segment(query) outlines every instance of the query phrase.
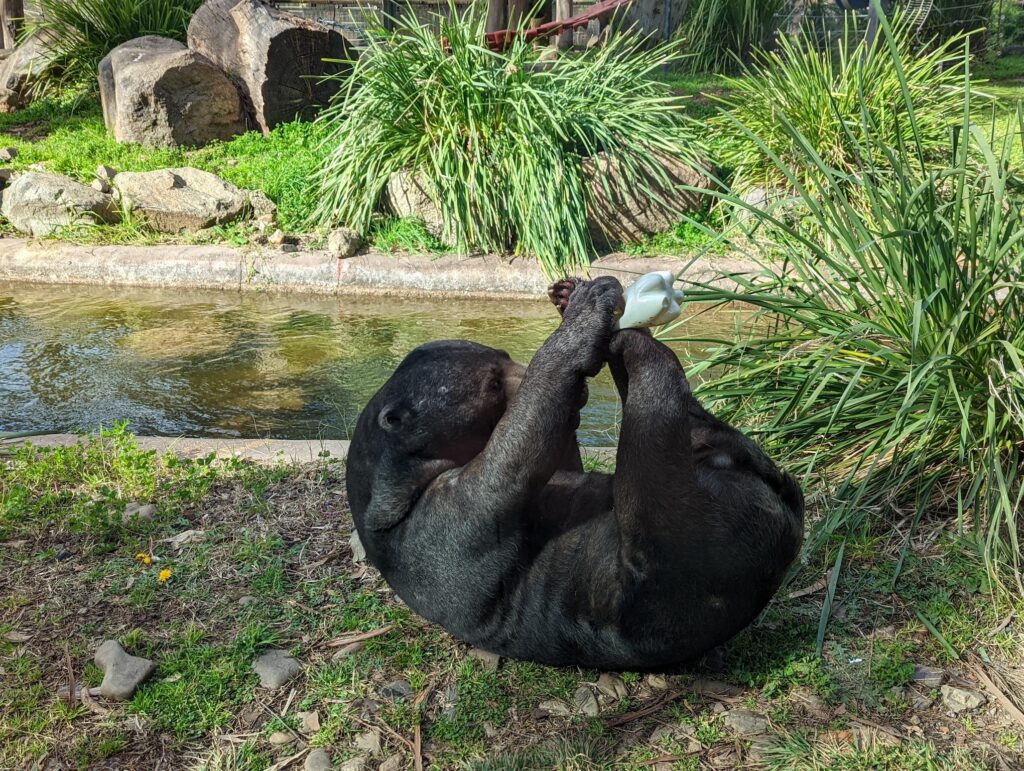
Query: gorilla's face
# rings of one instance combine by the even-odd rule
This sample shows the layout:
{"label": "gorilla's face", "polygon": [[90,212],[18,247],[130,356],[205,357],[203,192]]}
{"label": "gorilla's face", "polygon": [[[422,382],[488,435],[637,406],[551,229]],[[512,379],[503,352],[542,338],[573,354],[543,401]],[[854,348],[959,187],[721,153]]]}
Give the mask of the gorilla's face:
{"label": "gorilla's face", "polygon": [[406,452],[425,458],[450,460],[463,466],[482,451],[511,400],[515,395],[526,371],[524,366],[511,360],[507,353],[468,341],[440,341],[424,345],[410,353],[378,395],[377,424],[392,442],[397,443]]}

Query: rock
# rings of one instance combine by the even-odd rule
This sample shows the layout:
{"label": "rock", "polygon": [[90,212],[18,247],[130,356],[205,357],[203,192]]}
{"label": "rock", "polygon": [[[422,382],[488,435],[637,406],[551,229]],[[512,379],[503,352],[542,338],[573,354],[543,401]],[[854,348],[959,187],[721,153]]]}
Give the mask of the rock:
{"label": "rock", "polygon": [[702,746],[695,736],[691,727],[684,724],[663,725],[653,731],[649,738],[649,742],[660,746],[667,740],[678,744],[686,754],[699,752]]}
{"label": "rock", "polygon": [[42,33],[36,32],[18,44],[14,50],[0,65],[0,112],[13,112],[27,105],[31,100],[32,89],[45,68],[48,58],[48,49]]}
{"label": "rock", "polygon": [[367,760],[363,757],[358,756],[348,760],[341,764],[340,771],[365,771],[367,767]]}
{"label": "rock", "polygon": [[922,711],[930,709],[934,703],[934,699],[927,695],[922,693],[916,689],[912,688],[908,688],[906,693],[909,704],[916,710]]}
{"label": "rock", "polygon": [[628,688],[622,678],[616,675],[609,673],[603,673],[599,678],[596,684],[598,690],[601,694],[614,701],[619,701],[629,696]]}
{"label": "rock", "polygon": [[723,718],[724,725],[735,734],[742,737],[747,737],[765,734],[769,728],[769,722],[765,717],[747,709],[734,709],[727,712]]}
{"label": "rock", "polygon": [[380,764],[377,771],[401,771],[405,768],[403,760],[403,755],[400,753],[396,753]]}
{"label": "rock", "polygon": [[277,125],[298,118],[311,119],[343,85],[344,77],[324,78],[328,75],[342,76],[350,72],[353,54],[341,33],[324,25],[275,8],[262,0],[207,0],[193,15],[188,30],[188,47],[210,59],[239,84],[250,116],[261,130],[267,133]]}
{"label": "rock", "polygon": [[539,705],[539,709],[548,715],[561,716],[569,716],[573,714],[572,708],[567,704],[560,700],[555,699],[542,701]]}
{"label": "rock", "polygon": [[18,644],[26,642],[31,639],[31,635],[17,630],[11,630],[4,634],[3,639],[12,643]]}
{"label": "rock", "polygon": [[380,754],[381,748],[381,735],[379,730],[375,729],[371,729],[356,736],[354,742],[356,748],[371,755],[376,755]]}
{"label": "rock", "polygon": [[0,161],[5,162],[11,162],[17,158],[19,154],[17,147],[5,147],[0,149]]}
{"label": "rock", "polygon": [[381,688],[379,692],[382,697],[390,701],[395,702],[403,700],[409,701],[414,695],[414,690],[406,680],[400,679],[391,682]]}
{"label": "rock", "polygon": [[767,759],[770,752],[776,744],[776,740],[772,737],[755,737],[750,741],[746,756],[746,760],[751,763],[760,764],[764,763]]}
{"label": "rock", "polygon": [[311,751],[305,759],[303,767],[304,771],[330,771],[333,767],[331,757],[327,750],[322,748],[318,748]]}
{"label": "rock", "polygon": [[238,601],[239,606],[245,607],[254,603],[257,602],[257,598],[250,595],[246,595],[239,598]]}
{"label": "rock", "polygon": [[592,689],[585,685],[579,687],[575,692],[573,698],[574,703],[578,710],[588,717],[595,717],[599,714],[600,708],[596,697]]}
{"label": "rock", "polygon": [[468,652],[467,656],[480,662],[480,667],[486,671],[495,671],[499,668],[500,659],[500,655],[476,648],[472,648]]}
{"label": "rock", "polygon": [[282,253],[295,253],[299,251],[299,244],[292,242],[286,242],[281,244],[279,248]]}
{"label": "rock", "polygon": [[269,244],[277,246],[283,245],[286,241],[286,236],[282,230],[278,229],[273,232],[267,239]]}
{"label": "rock", "polygon": [[200,147],[217,140],[227,140],[246,131],[241,96],[233,83],[213,62],[177,41],[155,36],[145,36],[128,41],[114,48],[99,64],[99,87],[105,125],[117,141],[153,147]]}
{"label": "rock", "polygon": [[122,522],[127,523],[135,519],[142,521],[151,521],[157,510],[156,504],[141,504],[137,502],[130,502],[126,504],[122,514]]}
{"label": "rock", "polygon": [[661,202],[637,190],[634,184],[625,184],[620,166],[603,152],[584,160],[583,169],[589,195],[587,223],[591,236],[598,245],[613,245],[624,243],[637,243],[678,223],[684,215],[701,211],[709,203],[709,197],[680,189],[683,185],[708,188],[713,182],[705,173],[695,170],[681,160],[663,157],[664,169],[668,179],[666,186],[649,175],[644,178],[644,185],[659,192]]}
{"label": "rock", "polygon": [[362,240],[357,232],[349,228],[338,228],[331,231],[327,240],[327,250],[330,255],[337,259],[346,259],[351,257],[356,254],[362,243]]}
{"label": "rock", "polygon": [[940,690],[944,706],[952,713],[957,714],[964,711],[975,710],[987,703],[988,699],[984,694],[969,689],[956,687],[948,685],[943,685]]}
{"label": "rock", "polygon": [[486,738],[491,739],[496,738],[499,734],[499,732],[492,723],[488,721],[484,721],[482,725],[484,733]]}
{"label": "rock", "polygon": [[691,689],[699,695],[708,695],[722,697],[734,698],[739,696],[744,692],[741,688],[721,681],[710,679],[696,678],[691,685]]}
{"label": "rock", "polygon": [[791,701],[809,715],[819,720],[828,720],[830,712],[827,706],[824,702],[811,688],[799,687],[792,690],[789,697]]}
{"label": "rock", "polygon": [[147,172],[121,172],[112,180],[116,196],[126,210],[130,211],[133,218],[157,231],[171,233],[196,232],[207,228],[232,222],[244,213],[247,202],[246,197],[238,188],[214,175],[197,169],[185,167]]}
{"label": "rock", "polygon": [[299,712],[298,715],[300,722],[300,726],[299,731],[304,734],[309,735],[317,733],[321,727],[319,715],[317,711],[310,711],[306,712]]}
{"label": "rock", "polygon": [[108,195],[112,192],[112,188],[106,180],[97,179],[90,182],[90,187],[103,194]]}
{"label": "rock", "polygon": [[654,691],[667,690],[670,684],[664,676],[655,674],[648,674],[645,678],[645,684]]}
{"label": "rock", "polygon": [[247,196],[252,218],[263,221],[271,221],[276,220],[278,209],[276,204],[262,190],[246,190],[242,192]]}
{"label": "rock", "polygon": [[939,688],[945,680],[945,674],[943,670],[923,665],[916,664],[910,679],[913,682],[928,688]]}
{"label": "rock", "polygon": [[113,223],[119,221],[119,214],[111,198],[87,186],[61,175],[39,172],[28,172],[18,176],[4,192],[0,208],[3,214],[16,229],[34,236],[46,236],[61,227],[80,224]]}
{"label": "rock", "polygon": [[156,667],[155,663],[147,659],[128,655],[116,640],[106,640],[95,653],[94,662],[105,675],[99,690],[103,697],[116,701],[126,701],[131,698],[136,688],[152,674]]}
{"label": "rock", "polygon": [[282,747],[294,743],[296,739],[292,733],[285,731],[275,731],[270,735],[268,740],[270,744],[276,747]]}
{"label": "rock", "polygon": [[270,649],[257,658],[253,665],[253,669],[260,678],[261,686],[270,690],[276,690],[280,688],[302,671],[302,665],[285,651],[278,649]]}
{"label": "rock", "polygon": [[366,551],[362,544],[357,530],[353,529],[352,533],[349,540],[349,544],[352,554],[352,558],[354,562],[359,563],[366,561]]}
{"label": "rock", "polygon": [[422,221],[427,231],[437,238],[444,239],[446,230],[444,220],[433,198],[431,186],[426,180],[407,171],[398,171],[390,177],[387,188],[387,197],[390,207],[397,216],[402,218],[411,217]]}
{"label": "rock", "polygon": [[110,182],[115,178],[118,172],[111,167],[104,165],[99,165],[96,170],[95,174],[98,179]]}

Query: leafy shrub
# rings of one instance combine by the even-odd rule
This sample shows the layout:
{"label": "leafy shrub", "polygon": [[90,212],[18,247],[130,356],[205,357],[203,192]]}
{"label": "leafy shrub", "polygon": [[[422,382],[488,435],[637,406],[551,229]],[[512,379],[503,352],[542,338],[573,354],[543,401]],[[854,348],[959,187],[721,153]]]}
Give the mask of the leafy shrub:
{"label": "leafy shrub", "polygon": [[[723,373],[702,388],[702,395],[739,424],[752,426],[796,472],[833,486],[821,499],[824,516],[806,547],[813,553],[835,533],[867,525],[881,528],[891,515],[907,516],[915,526],[925,514],[955,517],[961,532],[973,537],[994,576],[1010,564],[1019,583],[1019,530],[1024,499],[1024,201],[1012,189],[1014,172],[1008,160],[1014,138],[992,143],[987,132],[969,123],[969,94],[948,162],[936,168],[924,160],[932,147],[925,135],[912,132],[906,142],[893,142],[867,104],[848,138],[851,154],[824,159],[801,128],[787,121],[761,138],[761,125],[742,126],[759,152],[768,158],[779,136],[790,151],[772,159],[773,174],[797,191],[820,240],[768,211],[748,210],[764,224],[766,238],[758,240],[760,272],[735,277],[736,292],[704,285],[690,292],[690,300],[741,301],[756,309],[749,327],[737,340],[724,342],[693,370]],[[921,125],[911,82],[903,75],[900,39],[888,33],[876,54],[897,71],[899,109],[908,123]],[[824,182],[816,193],[802,184],[808,167]],[[1013,121],[1024,130],[1024,110],[1019,107]],[[739,206],[739,196],[721,194]]]}
{"label": "leafy shrub", "polygon": [[685,66],[695,72],[727,72],[735,70],[741,62],[748,61],[753,51],[765,45],[776,18],[786,4],[781,0],[694,0],[690,5],[680,32],[690,55],[685,62]]}
{"label": "leafy shrub", "polygon": [[152,35],[184,40],[190,18],[203,0],[38,0],[38,20],[28,27],[29,32],[37,31],[49,42],[50,60],[39,82],[42,91],[56,92],[71,87],[86,84],[92,89],[98,88],[97,71],[99,63],[114,47],[137,37]]}
{"label": "leafy shrub", "polygon": [[[720,161],[734,172],[734,189],[788,187],[787,175],[792,171],[800,183],[811,184],[818,170],[814,155],[827,167],[849,173],[862,165],[861,152],[874,151],[873,164],[882,166],[886,150],[913,142],[926,158],[934,158],[938,149],[948,145],[949,125],[962,113],[963,80],[955,64],[963,57],[951,50],[958,40],[951,40],[925,53],[914,48],[912,31],[898,24],[891,40],[893,56],[883,51],[865,51],[868,44],[854,27],[848,26],[838,46],[821,49],[809,35],[780,40],[778,51],[760,54],[756,64],[743,70],[743,77],[728,79],[729,96],[720,101],[728,113],[714,121],[721,138]],[[913,121],[902,93],[905,87],[913,107]],[[868,142],[863,133],[867,128],[873,133]],[[862,121],[862,112],[870,116],[869,124]],[[888,42],[876,39],[875,48]]]}
{"label": "leafy shrub", "polygon": [[334,129],[326,143],[330,152],[318,176],[320,203],[314,219],[324,225],[344,224],[366,233],[393,173],[411,168],[424,189],[431,191],[448,229],[442,239],[462,250],[517,251],[537,257],[550,276],[584,264],[594,249],[585,224],[590,195],[584,173],[584,159],[602,150],[620,161],[623,186],[637,194],[654,196],[651,181],[666,181],[659,154],[681,158],[687,148],[677,111],[678,101],[654,75],[677,57],[672,48],[661,46],[642,51],[625,36],[615,36],[606,48],[560,59],[550,66],[538,65],[532,45],[518,38],[505,53],[494,53],[483,46],[484,19],[477,11],[465,17],[440,20],[440,36],[409,14],[391,36],[372,35],[348,83],[321,119]]}

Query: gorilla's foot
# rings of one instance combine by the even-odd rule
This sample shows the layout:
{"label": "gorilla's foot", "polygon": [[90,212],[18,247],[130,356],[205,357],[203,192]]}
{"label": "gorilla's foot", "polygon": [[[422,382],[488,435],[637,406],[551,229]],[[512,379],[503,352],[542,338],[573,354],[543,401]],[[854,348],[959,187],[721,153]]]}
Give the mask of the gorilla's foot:
{"label": "gorilla's foot", "polygon": [[570,297],[578,285],[584,280],[577,277],[568,277],[553,284],[549,287],[548,294],[550,300],[556,307],[560,315],[563,315],[568,305]]}

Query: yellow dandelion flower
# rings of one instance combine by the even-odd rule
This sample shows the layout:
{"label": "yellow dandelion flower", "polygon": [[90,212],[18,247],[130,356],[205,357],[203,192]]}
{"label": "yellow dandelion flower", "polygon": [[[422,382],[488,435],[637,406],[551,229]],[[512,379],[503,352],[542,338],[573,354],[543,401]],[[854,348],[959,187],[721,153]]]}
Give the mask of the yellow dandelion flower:
{"label": "yellow dandelion flower", "polygon": [[135,555],[136,559],[140,561],[145,565],[149,566],[152,562],[152,556],[147,553],[139,553]]}
{"label": "yellow dandelion flower", "polygon": [[158,580],[161,582],[165,582],[169,580],[172,575],[172,571],[166,568],[161,570],[158,576]]}

